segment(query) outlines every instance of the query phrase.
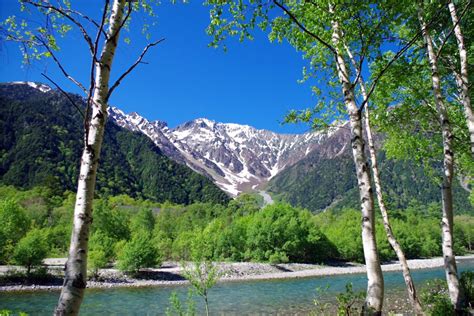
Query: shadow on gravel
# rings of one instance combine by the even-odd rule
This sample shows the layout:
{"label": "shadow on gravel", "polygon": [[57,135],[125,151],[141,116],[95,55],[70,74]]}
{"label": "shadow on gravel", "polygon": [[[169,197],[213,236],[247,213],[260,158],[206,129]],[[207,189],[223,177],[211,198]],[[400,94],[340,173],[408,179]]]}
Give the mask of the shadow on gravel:
{"label": "shadow on gravel", "polygon": [[35,271],[29,274],[29,275],[24,272],[10,271],[0,277],[0,286],[22,285],[27,286],[31,285],[35,285],[54,286],[63,284],[63,277],[53,275],[48,273],[43,270]]}
{"label": "shadow on gravel", "polygon": [[335,261],[328,261],[324,262],[324,265],[330,267],[352,267],[357,266],[359,265],[352,262],[339,261],[333,260]]}
{"label": "shadow on gravel", "polygon": [[279,265],[275,264],[271,265],[280,271],[285,272],[293,272],[293,270],[289,269]]}
{"label": "shadow on gravel", "polygon": [[135,274],[134,278],[139,279],[152,280],[173,281],[181,281],[186,280],[184,277],[176,273],[159,271],[148,271],[144,270],[146,271],[140,271],[136,276]]}

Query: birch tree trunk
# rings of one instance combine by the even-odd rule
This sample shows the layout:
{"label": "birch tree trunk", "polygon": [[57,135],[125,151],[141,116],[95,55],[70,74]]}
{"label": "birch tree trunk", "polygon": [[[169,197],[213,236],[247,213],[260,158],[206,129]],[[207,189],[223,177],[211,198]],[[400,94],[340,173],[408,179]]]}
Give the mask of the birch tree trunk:
{"label": "birch tree trunk", "polygon": [[468,128],[470,136],[471,153],[474,157],[474,115],[471,103],[468,74],[468,60],[467,51],[465,46],[464,39],[454,3],[451,0],[448,5],[452,20],[454,28],[454,32],[458,45],[459,54],[460,60],[460,74],[456,81],[459,89],[463,105]]}
{"label": "birch tree trunk", "polygon": [[[366,104],[365,111],[365,128],[368,142],[373,175],[377,198],[383,221],[385,231],[389,242],[396,254],[402,269],[404,279],[408,292],[410,300],[417,315],[425,315],[422,307],[417,295],[416,290],[405,255],[393,232],[390,222],[385,202],[383,198],[381,182],[376,155],[376,151],[373,139],[370,123],[368,103]],[[361,89],[364,99],[367,99],[365,88],[363,83],[361,83]]]}
{"label": "birch tree trunk", "polygon": [[442,232],[442,248],[444,260],[444,264],[448,287],[450,299],[455,309],[459,311],[464,307],[462,294],[460,292],[459,281],[457,273],[457,268],[453,248],[453,206],[452,187],[454,167],[454,154],[452,146],[453,136],[447,111],[441,91],[441,85],[437,57],[433,47],[433,43],[423,16],[423,9],[419,6],[418,16],[424,40],[426,45],[427,53],[431,69],[432,85],[433,94],[442,131],[443,147],[443,170],[442,193],[442,220],[441,224]]}
{"label": "birch tree trunk", "polygon": [[[365,143],[363,134],[361,113],[356,105],[355,98],[354,89],[350,82],[348,70],[339,49],[340,43],[340,34],[339,23],[336,21],[332,21],[332,41],[337,51],[336,58],[336,65],[338,69],[338,75],[341,82],[345,105],[350,119],[352,152],[355,164],[361,203],[362,219],[362,239],[368,282],[367,294],[364,311],[365,314],[381,315],[382,311],[384,294],[384,281],[376,244],[375,229],[375,217],[373,193],[371,185],[370,172],[365,152]],[[333,9],[330,5],[330,12],[333,13]]]}
{"label": "birch tree trunk", "polygon": [[[393,232],[390,222],[387,209],[383,197],[381,183],[376,155],[376,152],[370,124],[368,104],[366,104],[365,121],[365,128],[367,136],[374,180],[377,198],[383,221],[385,231],[386,231],[387,238],[392,248],[395,252],[402,268],[403,275],[410,299],[413,306],[414,310],[417,315],[424,315],[422,307],[417,295],[416,290],[405,255]],[[366,98],[366,93],[362,83],[361,86],[363,98]]]}
{"label": "birch tree trunk", "polygon": [[81,160],[80,173],[78,181],[77,193],[74,211],[74,218],[68,259],[65,268],[65,278],[59,301],[54,313],[56,315],[77,315],[84,296],[87,278],[87,261],[89,230],[92,219],[92,205],[96,181],[96,176],[107,115],[107,97],[109,89],[109,83],[110,73],[122,23],[125,0],[114,0],[110,17],[106,40],[99,59],[95,66],[95,87],[92,102],[92,111],[89,125],[85,133],[85,141]]}
{"label": "birch tree trunk", "polygon": [[[386,232],[387,238],[392,248],[395,252],[401,265],[404,278],[412,305],[416,315],[425,315],[417,295],[416,290],[405,255],[393,232],[390,222],[387,209],[385,203],[382,192],[382,188],[376,153],[375,145],[370,123],[369,103],[366,100],[364,119],[365,127],[371,162],[371,166],[376,190],[377,199],[383,220],[384,228]],[[367,100],[368,97],[364,81],[360,75],[358,81],[360,85],[362,97]],[[344,46],[348,55],[353,65],[357,66],[353,55],[348,46]]]}

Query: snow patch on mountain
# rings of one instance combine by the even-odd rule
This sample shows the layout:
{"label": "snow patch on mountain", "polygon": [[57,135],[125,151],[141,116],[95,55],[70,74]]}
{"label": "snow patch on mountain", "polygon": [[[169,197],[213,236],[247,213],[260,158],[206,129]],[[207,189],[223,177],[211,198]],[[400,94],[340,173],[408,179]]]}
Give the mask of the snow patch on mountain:
{"label": "snow patch on mountain", "polygon": [[33,82],[27,81],[15,81],[10,83],[11,84],[18,84],[27,85],[44,93],[49,92],[53,89],[52,88],[45,84]]}
{"label": "snow patch on mountain", "polygon": [[303,134],[280,134],[265,130],[260,130],[250,126],[231,123],[220,123],[204,118],[199,118],[185,123],[174,128],[169,128],[165,122],[159,121],[149,121],[134,112],[127,114],[115,107],[109,107],[109,115],[115,123],[130,130],[141,132],[147,136],[169,157],[213,179],[216,184],[231,195],[237,195],[242,192],[254,190],[271,179],[281,171],[302,159],[314,150],[335,133],[337,129],[331,130],[327,133],[319,132],[311,132]]}

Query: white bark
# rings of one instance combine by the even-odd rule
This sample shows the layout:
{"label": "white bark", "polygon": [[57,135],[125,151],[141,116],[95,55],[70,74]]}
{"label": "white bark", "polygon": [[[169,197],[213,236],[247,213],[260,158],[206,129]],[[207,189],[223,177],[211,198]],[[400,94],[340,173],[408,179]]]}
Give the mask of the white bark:
{"label": "white bark", "polygon": [[[362,238],[364,254],[367,272],[368,284],[365,308],[365,314],[381,315],[383,305],[384,291],[384,281],[377,249],[375,234],[375,215],[373,193],[371,185],[370,171],[367,159],[365,155],[365,143],[363,135],[362,122],[361,114],[356,104],[355,100],[354,89],[349,79],[349,74],[346,64],[338,47],[340,46],[340,31],[338,21],[332,21],[332,41],[337,52],[336,57],[336,65],[338,69],[338,75],[341,82],[345,105],[350,119],[352,152],[355,164],[361,203],[362,221]],[[334,9],[330,7],[331,12]]]}
{"label": "white bark", "polygon": [[453,248],[453,208],[452,187],[454,167],[454,154],[452,146],[453,136],[447,111],[441,91],[441,85],[437,57],[433,47],[433,43],[423,16],[423,11],[420,6],[418,16],[426,47],[431,70],[432,86],[436,108],[442,131],[443,147],[443,170],[442,193],[442,220],[441,224],[442,230],[442,248],[446,275],[450,299],[456,310],[461,310],[463,307],[463,299],[460,290],[456,263]]}
{"label": "white bark", "polygon": [[74,213],[74,217],[69,254],[65,269],[65,278],[58,304],[55,310],[55,315],[77,315],[83,299],[87,277],[87,261],[89,230],[92,219],[92,205],[95,189],[96,175],[107,115],[107,97],[109,89],[109,79],[115,51],[117,46],[123,15],[125,0],[114,0],[109,21],[108,38],[105,43],[99,60],[96,64],[95,85],[90,122],[86,137],[81,162]]}
{"label": "white bark", "polygon": [[[375,145],[371,128],[368,97],[364,81],[360,75],[358,81],[360,85],[362,97],[366,100],[364,120],[365,124],[365,130],[368,144],[372,170],[376,192],[377,199],[383,220],[384,228],[386,232],[387,238],[392,248],[395,252],[402,268],[402,271],[407,288],[410,300],[417,315],[425,315],[420,302],[416,293],[416,290],[405,255],[392,230],[387,210],[382,192],[382,188],[376,153]],[[355,68],[357,64],[350,49],[346,46],[345,47],[348,55]]]}
{"label": "white bark", "polygon": [[[376,155],[376,152],[371,129],[369,115],[368,104],[366,104],[365,121],[365,128],[367,136],[374,180],[376,190],[376,194],[383,221],[385,231],[386,231],[387,238],[392,248],[395,252],[402,268],[403,275],[408,292],[410,300],[417,315],[425,315],[417,295],[416,290],[405,255],[393,232],[390,222],[387,209],[383,197],[381,183]],[[363,84],[361,84],[362,94],[365,99],[366,97],[366,92]]]}
{"label": "white bark", "polygon": [[468,73],[468,60],[467,51],[465,46],[464,39],[454,3],[451,0],[448,5],[452,20],[454,28],[454,32],[458,44],[458,48],[460,60],[460,71],[458,75],[456,72],[456,80],[460,93],[463,105],[469,133],[470,137],[471,152],[474,157],[474,115],[471,103],[469,84]]}

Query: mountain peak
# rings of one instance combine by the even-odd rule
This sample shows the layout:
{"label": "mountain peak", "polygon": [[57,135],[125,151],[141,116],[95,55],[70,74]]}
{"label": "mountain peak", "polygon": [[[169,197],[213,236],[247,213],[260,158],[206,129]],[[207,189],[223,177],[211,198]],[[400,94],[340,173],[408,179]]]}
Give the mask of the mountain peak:
{"label": "mountain peak", "polygon": [[197,125],[204,128],[207,127],[211,129],[214,129],[215,125],[216,127],[216,122],[212,120],[205,118],[198,118],[191,121],[193,125]]}
{"label": "mountain peak", "polygon": [[15,85],[27,85],[44,93],[51,91],[52,89],[51,87],[45,84],[36,82],[28,81],[13,81],[15,82],[10,82],[10,84]]}
{"label": "mountain peak", "polygon": [[213,120],[207,119],[208,118],[204,118],[200,117],[202,118],[198,118],[193,121],[200,123],[203,122],[209,125],[211,125],[217,123]]}
{"label": "mountain peak", "polygon": [[126,115],[119,110],[113,110],[121,115],[111,115],[112,119],[119,125],[134,131],[139,131],[148,136],[166,155],[179,162],[187,165],[196,171],[213,179],[216,184],[225,191],[233,195],[237,195],[241,192],[252,190],[267,182],[277,174],[305,157],[314,150],[320,147],[321,142],[330,137],[330,133],[280,134],[265,130],[260,130],[251,126],[232,123],[221,123],[205,118],[197,118],[180,125],[175,128],[168,128],[164,122],[157,121],[151,122],[134,112]]}

